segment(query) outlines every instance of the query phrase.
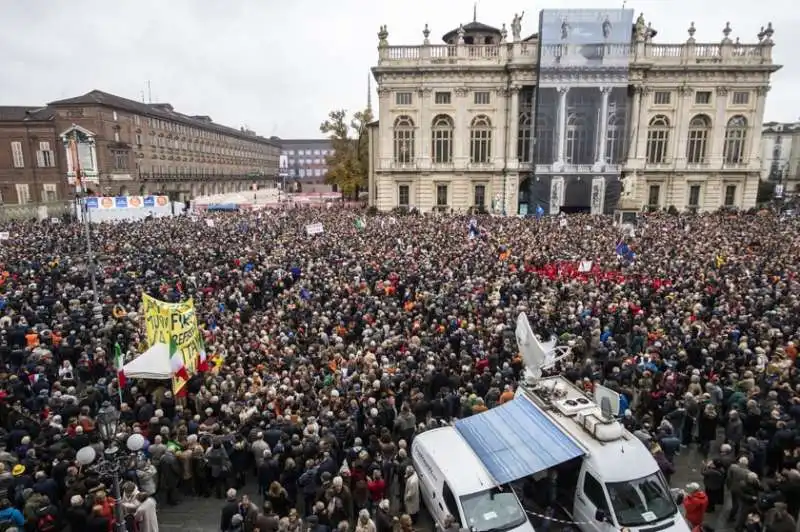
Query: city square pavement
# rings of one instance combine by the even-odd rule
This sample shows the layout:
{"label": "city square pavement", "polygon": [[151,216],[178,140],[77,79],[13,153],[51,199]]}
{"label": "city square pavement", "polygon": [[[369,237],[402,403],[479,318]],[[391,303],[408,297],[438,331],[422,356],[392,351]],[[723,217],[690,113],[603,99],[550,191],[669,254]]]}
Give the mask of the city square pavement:
{"label": "city square pavement", "polygon": [[[179,505],[172,507],[160,504],[158,512],[160,530],[168,532],[176,531],[189,532],[219,532],[220,514],[224,501],[214,498],[184,498]],[[684,449],[675,459],[676,473],[672,476],[671,483],[673,488],[684,488],[689,482],[698,482],[702,484],[702,458],[697,451],[693,449]],[[415,528],[421,532],[432,532],[435,527],[424,509]],[[708,515],[706,523],[719,532],[724,532],[731,526],[724,523],[717,523],[719,515]],[[257,494],[257,488],[251,479],[247,486],[239,493],[246,493],[260,507],[261,499]],[[398,496],[394,493],[393,508],[398,506]],[[562,526],[551,526],[549,530],[560,530]]]}

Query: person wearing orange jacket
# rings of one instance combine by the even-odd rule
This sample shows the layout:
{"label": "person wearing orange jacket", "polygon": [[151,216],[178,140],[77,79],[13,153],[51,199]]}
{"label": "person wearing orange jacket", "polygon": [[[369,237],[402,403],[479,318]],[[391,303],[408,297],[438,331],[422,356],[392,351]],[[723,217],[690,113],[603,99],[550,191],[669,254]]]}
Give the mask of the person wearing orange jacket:
{"label": "person wearing orange jacket", "polygon": [[705,514],[709,503],[706,493],[700,489],[699,483],[689,483],[685,489],[685,495],[683,502],[685,513],[685,517],[692,529],[702,527]]}

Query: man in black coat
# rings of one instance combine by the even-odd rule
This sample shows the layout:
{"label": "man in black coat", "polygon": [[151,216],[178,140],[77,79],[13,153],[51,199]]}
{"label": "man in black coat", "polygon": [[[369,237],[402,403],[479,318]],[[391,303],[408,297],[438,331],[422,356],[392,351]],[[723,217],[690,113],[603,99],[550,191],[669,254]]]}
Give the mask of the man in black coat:
{"label": "man in black coat", "polygon": [[220,530],[223,532],[227,531],[230,527],[233,516],[238,514],[239,510],[239,504],[237,498],[237,493],[235,489],[232,488],[227,491],[227,497],[226,502],[221,511]]}

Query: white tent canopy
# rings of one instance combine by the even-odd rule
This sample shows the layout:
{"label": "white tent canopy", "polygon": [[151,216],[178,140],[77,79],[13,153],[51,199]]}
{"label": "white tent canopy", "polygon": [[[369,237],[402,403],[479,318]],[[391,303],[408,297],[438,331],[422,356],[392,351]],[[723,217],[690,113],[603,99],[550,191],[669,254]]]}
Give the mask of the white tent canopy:
{"label": "white tent canopy", "polygon": [[170,361],[169,348],[165,343],[156,343],[146,351],[128,363],[123,366],[123,372],[127,378],[135,378],[161,380],[171,378],[172,373]]}

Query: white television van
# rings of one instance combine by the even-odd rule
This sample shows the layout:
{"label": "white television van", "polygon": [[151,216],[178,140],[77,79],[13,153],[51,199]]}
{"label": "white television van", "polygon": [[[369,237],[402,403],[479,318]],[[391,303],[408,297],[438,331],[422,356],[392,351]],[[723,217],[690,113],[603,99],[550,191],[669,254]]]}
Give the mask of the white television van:
{"label": "white television van", "polygon": [[535,532],[520,502],[510,486],[498,486],[488,473],[479,459],[454,427],[448,426],[423,432],[414,438],[412,446],[412,460],[419,479],[421,497],[434,520],[440,527],[444,526],[447,515],[452,515],[462,528],[477,532]]}
{"label": "white television van", "polygon": [[[510,426],[509,430],[528,430],[528,437],[536,439],[538,464],[530,464],[528,481],[542,482],[548,473],[557,473],[557,505],[585,532],[616,532],[623,529],[633,532],[689,532],[689,528],[657,463],[645,445],[618,422],[614,416],[619,414],[619,395],[601,385],[591,396],[561,376],[541,378],[541,369],[570,354],[552,344],[545,347],[533,334],[525,314],[518,315],[516,338],[526,366],[526,377],[517,389],[513,403],[525,401],[517,405],[499,407],[479,415],[499,418],[490,423],[496,433],[495,440],[503,440],[508,450],[497,441],[485,442],[465,432],[481,456],[496,455],[490,460],[493,469],[520,468],[515,476],[521,478],[524,471],[519,465],[507,464],[498,456],[522,457],[519,447],[533,444],[503,436],[502,420],[517,411],[526,412],[525,416],[516,415],[516,424]],[[462,422],[476,424],[478,420],[466,419]],[[508,414],[493,411],[508,408]],[[526,427],[534,423],[535,430]]]}

